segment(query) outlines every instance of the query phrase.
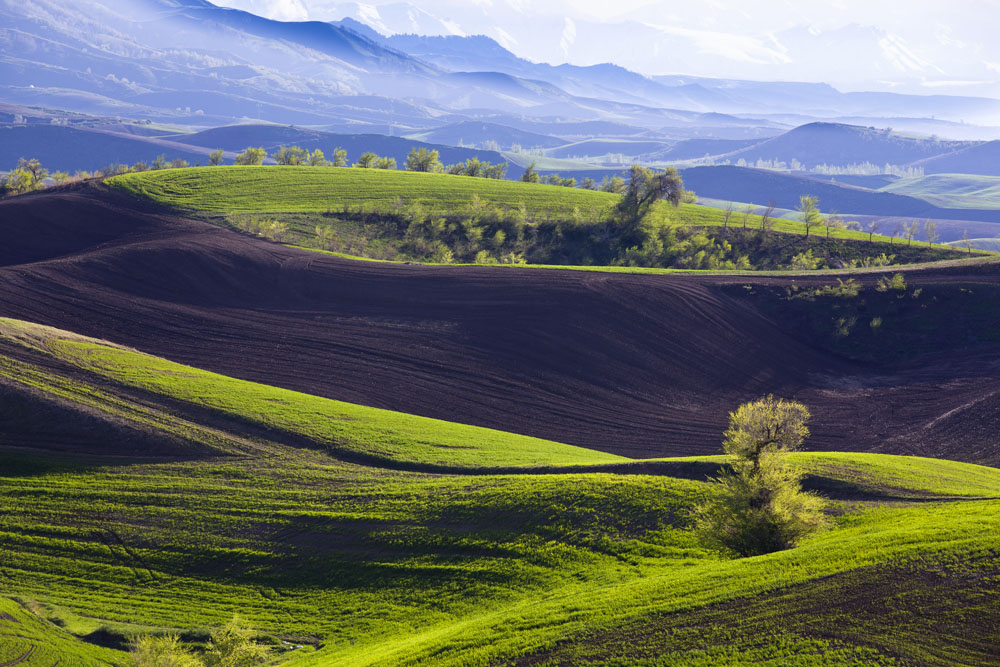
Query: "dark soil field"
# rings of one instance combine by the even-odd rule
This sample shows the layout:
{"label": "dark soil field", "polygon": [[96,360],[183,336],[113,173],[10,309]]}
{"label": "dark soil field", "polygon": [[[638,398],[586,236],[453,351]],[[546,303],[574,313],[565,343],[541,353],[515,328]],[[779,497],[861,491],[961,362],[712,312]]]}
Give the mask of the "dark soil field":
{"label": "dark soil field", "polygon": [[[93,183],[0,201],[0,316],[24,319],[98,337],[211,371],[346,401],[531,435],[634,457],[716,454],[729,409],[769,391],[806,402],[814,414],[811,449],[912,454],[991,464],[1000,462],[993,440],[1000,421],[1000,340],[991,306],[1000,290],[1000,264],[908,271],[907,285],[927,292],[893,311],[901,326],[880,342],[886,354],[872,361],[849,346],[825,337],[808,316],[777,296],[794,278],[777,276],[643,275],[496,267],[447,267],[351,261],[282,246],[165,213]],[[935,346],[907,346],[905,328],[931,331]],[[957,298],[974,298],[985,308],[971,320]],[[794,277],[796,285],[830,285],[834,277]],[[859,276],[867,294],[879,275]]]}

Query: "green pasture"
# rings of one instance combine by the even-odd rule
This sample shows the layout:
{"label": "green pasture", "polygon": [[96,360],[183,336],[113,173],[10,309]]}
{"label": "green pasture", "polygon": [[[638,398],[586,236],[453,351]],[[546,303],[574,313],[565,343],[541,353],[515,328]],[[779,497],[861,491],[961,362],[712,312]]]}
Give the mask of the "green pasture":
{"label": "green pasture", "polygon": [[73,666],[126,665],[126,653],[93,644],[146,632],[173,632],[195,641],[239,611],[275,650],[277,664],[306,667],[383,665],[738,665],[748,661],[794,665],[993,665],[1000,615],[995,592],[1000,570],[1000,470],[970,464],[874,454],[802,453],[793,458],[820,488],[829,488],[831,526],[793,550],[733,561],[702,548],[692,533],[689,512],[710,490],[705,480],[674,477],[671,472],[700,464],[709,475],[723,456],[647,461],[647,474],[637,474],[628,459],[530,438],[355,406],[221,376],[80,336],[11,320],[0,320],[0,379],[8,389],[196,444],[167,456],[79,451],[61,454],[28,446],[0,446],[0,659],[31,667],[51,667],[56,657]]}

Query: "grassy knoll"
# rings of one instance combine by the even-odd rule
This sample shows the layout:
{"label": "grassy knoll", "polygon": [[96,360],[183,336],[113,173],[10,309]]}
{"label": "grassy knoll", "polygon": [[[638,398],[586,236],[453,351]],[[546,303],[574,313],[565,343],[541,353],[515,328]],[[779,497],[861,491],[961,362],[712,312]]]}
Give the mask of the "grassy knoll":
{"label": "grassy knoll", "polygon": [[[474,195],[490,206],[516,207],[523,203],[530,215],[571,218],[574,208],[585,214],[596,208],[600,213],[617,202],[617,195],[575,188],[448,175],[352,168],[264,166],[252,167],[189,168],[125,174],[108,179],[107,184],[132,194],[187,211],[210,213],[338,213],[346,207],[387,210],[401,200],[408,204],[419,203],[440,211],[448,211],[467,207]],[[692,226],[720,226],[724,224],[722,211],[704,206],[682,205],[676,219]],[[781,232],[804,233],[804,224],[791,220],[775,220],[774,229]],[[834,230],[831,235],[837,238],[868,240],[868,234],[846,230]],[[752,214],[747,221],[750,228],[759,227],[760,217]],[[742,226],[742,214],[734,213],[731,226]],[[667,206],[661,206],[660,215],[668,215]]]}
{"label": "grassy knoll", "polygon": [[842,229],[814,230],[809,238],[801,221],[771,220],[777,234],[760,232],[761,217],[735,212],[727,224],[723,211],[703,206],[658,204],[637,228],[614,217],[615,194],[555,186],[437,174],[346,168],[280,167],[229,167],[134,173],[107,179],[110,185],[251,234],[296,245],[375,259],[394,259],[438,263],[498,263],[575,266],[626,266],[704,270],[743,270],[808,269],[914,263],[960,258],[956,250],[919,243],[887,244],[885,239]]}
{"label": "grassy knoll", "polygon": [[569,216],[575,206],[583,209],[608,207],[616,200],[615,195],[572,188],[461,176],[357,168],[264,166],[256,167],[189,168],[121,175],[107,180],[110,185],[156,201],[190,211],[229,213],[311,212],[340,211],[346,206],[387,209],[400,198],[410,203],[417,202],[447,210],[467,206],[474,194],[490,205],[517,205],[522,202],[537,215]]}
{"label": "grassy knoll", "polygon": [[[1000,563],[994,537],[1000,529],[1000,471],[966,464],[880,455],[800,453],[793,460],[842,494],[830,506],[835,524],[794,550],[733,561],[704,550],[695,539],[687,513],[709,491],[705,481],[669,476],[677,467],[718,464],[722,457],[649,461],[647,474],[636,474],[635,462],[501,433],[380,413],[219,376],[51,329],[0,319],[0,369],[5,384],[38,399],[93,414],[86,391],[51,393],[47,387],[93,387],[123,405],[136,403],[203,427],[186,435],[204,446],[168,456],[103,454],[84,447],[57,455],[30,441],[0,445],[0,637],[33,632],[13,659],[47,636],[65,665],[125,665],[125,653],[83,643],[83,639],[116,645],[135,632],[179,632],[194,643],[238,610],[291,667],[347,665],[736,665],[750,660],[799,665],[988,665],[993,663],[1000,617],[995,592]],[[172,428],[135,411],[108,409],[106,422],[174,435]],[[449,463],[450,474],[398,469],[393,459]],[[505,460],[508,466],[545,465],[515,474],[492,474],[474,465]],[[340,453],[375,450],[381,459],[345,460]],[[600,472],[584,472],[583,461],[604,462]],[[242,446],[216,447],[208,434]],[[475,450],[451,446],[464,440]]]}

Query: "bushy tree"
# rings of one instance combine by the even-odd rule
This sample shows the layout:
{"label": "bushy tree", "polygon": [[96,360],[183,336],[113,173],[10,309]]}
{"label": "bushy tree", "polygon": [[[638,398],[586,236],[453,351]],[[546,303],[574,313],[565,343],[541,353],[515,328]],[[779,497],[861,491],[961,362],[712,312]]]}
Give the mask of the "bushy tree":
{"label": "bushy tree", "polygon": [[7,174],[3,181],[3,191],[7,193],[16,194],[20,194],[34,190],[41,186],[34,180],[30,172],[22,169],[15,169]]}
{"label": "bushy tree", "polygon": [[437,172],[442,170],[442,165],[439,158],[439,151],[435,150],[429,150],[423,147],[419,148],[414,147],[409,153],[406,160],[406,170],[418,172]]}
{"label": "bushy tree", "polygon": [[263,147],[248,147],[236,156],[235,161],[236,165],[258,166],[263,164],[263,160],[268,155]]}
{"label": "bushy tree", "polygon": [[167,169],[168,165],[165,154],[159,154],[156,158],[152,164],[151,168],[154,170],[158,170]]}
{"label": "bushy tree", "polygon": [[539,183],[539,175],[536,169],[536,162],[533,162],[526,167],[524,172],[521,177],[521,182],[534,183]]}
{"label": "bushy tree", "polygon": [[212,151],[209,155],[209,166],[218,166],[223,164],[224,159],[225,155],[224,150],[218,149],[219,150]]}
{"label": "bushy tree", "polygon": [[29,160],[22,157],[18,162],[16,168],[9,172],[3,182],[2,190],[14,194],[20,194],[43,188],[43,180],[48,177],[49,173],[41,164],[39,160],[33,158]]}
{"label": "bushy tree", "polygon": [[267,661],[270,655],[270,651],[268,647],[255,641],[254,633],[238,616],[234,616],[229,623],[211,633],[211,638],[208,644],[204,658],[204,667],[253,667]]}
{"label": "bushy tree", "polygon": [[620,176],[605,176],[600,186],[600,191],[616,194],[622,194],[625,190],[625,180]]}
{"label": "bushy tree", "polygon": [[330,243],[334,236],[334,232],[331,226],[327,225],[315,225],[315,232],[316,242],[319,248],[324,249],[328,249]]}
{"label": "bushy tree", "polygon": [[485,167],[483,171],[483,176],[486,178],[500,180],[505,179],[508,166],[508,162],[493,164],[485,163]]}
{"label": "bushy tree", "polygon": [[713,493],[696,511],[696,529],[708,544],[740,556],[754,556],[794,547],[803,537],[826,524],[821,497],[801,490],[801,473],[786,462],[786,454],[798,450],[809,433],[807,425],[810,414],[805,405],[769,396],[742,405],[731,414],[722,449],[730,456],[729,468],[715,479]]}
{"label": "bushy tree", "polygon": [[378,157],[375,153],[369,152],[364,152],[359,158],[354,166],[360,168],[375,168]]}
{"label": "bushy tree", "polygon": [[192,653],[181,644],[179,637],[171,635],[162,637],[142,636],[133,641],[130,648],[129,661],[130,667],[202,667],[202,662]]}
{"label": "bushy tree", "polygon": [[21,157],[18,162],[17,169],[26,171],[30,173],[32,178],[35,183],[40,184],[47,178],[49,174],[48,170],[44,168],[39,160],[35,158],[27,159]]}
{"label": "bushy tree", "polygon": [[327,161],[324,154],[321,150],[317,148],[309,155],[308,160],[310,166],[323,166],[327,165]]}
{"label": "bushy tree", "polygon": [[307,163],[309,159],[309,152],[298,146],[293,146],[289,147],[281,146],[278,151],[270,155],[279,165],[294,166],[302,165]]}
{"label": "bushy tree", "polygon": [[334,167],[347,167],[347,151],[340,147],[334,147],[329,164]]}
{"label": "bushy tree", "polygon": [[377,159],[374,165],[376,169],[393,170],[397,169],[397,162],[394,157],[380,156]]}
{"label": "bushy tree", "polygon": [[684,189],[682,180],[678,171],[672,167],[668,167],[662,172],[657,173],[651,169],[638,165],[633,165],[629,171],[629,180],[618,206],[618,210],[621,220],[628,224],[635,224],[646,215],[656,201],[663,199],[675,206],[679,205],[683,199]]}

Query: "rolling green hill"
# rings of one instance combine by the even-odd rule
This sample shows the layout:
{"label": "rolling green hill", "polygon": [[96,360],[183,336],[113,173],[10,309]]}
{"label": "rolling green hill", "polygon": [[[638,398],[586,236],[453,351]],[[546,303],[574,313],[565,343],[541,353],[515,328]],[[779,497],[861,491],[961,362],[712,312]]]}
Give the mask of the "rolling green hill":
{"label": "rolling green hill", "polygon": [[[645,475],[631,461],[547,442],[465,427],[387,413],[374,416],[341,403],[324,409],[320,399],[216,376],[103,342],[23,322],[1,320],[0,372],[8,389],[40,405],[54,403],[115,424],[201,444],[169,456],[86,450],[51,454],[42,442],[0,446],[0,597],[0,634],[24,637],[0,656],[14,661],[30,649],[80,665],[125,664],[125,654],[84,643],[87,638],[113,643],[136,633],[172,631],[194,639],[239,611],[290,666],[523,664],[734,665],[750,659],[804,665],[993,665],[1000,613],[995,603],[996,533],[1000,528],[1000,471],[982,466],[887,455],[799,454],[793,459],[809,473],[809,484],[827,494],[834,525],[793,550],[731,561],[701,548],[690,529],[689,511],[708,490],[703,480],[723,459],[716,457],[648,461]],[[405,461],[451,465],[435,473],[399,469]],[[489,472],[506,457],[522,471]],[[386,426],[398,429],[382,440],[371,435]],[[343,454],[361,451],[378,457],[351,460]],[[579,462],[600,463],[600,472],[586,472]],[[34,614],[9,600],[16,595]]]}
{"label": "rolling green hill", "polygon": [[[348,168],[262,166],[173,169],[120,175],[106,180],[109,185],[126,192],[186,211],[216,213],[337,213],[345,208],[386,209],[400,203],[419,203],[439,212],[467,208],[474,196],[490,206],[515,207],[523,203],[529,215],[570,218],[575,208],[585,214],[591,211],[604,212],[617,201],[617,195],[575,188],[439,174]],[[675,218],[693,226],[720,226],[724,224],[723,211],[702,206],[682,205]],[[805,233],[801,222],[777,219],[773,228],[780,232]],[[846,230],[836,230],[831,234],[837,238],[868,240],[868,234]],[[760,226],[760,215],[751,215],[749,227]],[[661,215],[668,215],[667,205],[661,205]],[[876,239],[888,240],[876,234]]]}
{"label": "rolling green hill", "polygon": [[903,179],[884,187],[880,191],[910,195],[944,208],[993,209],[1000,209],[1000,177],[965,174],[932,174],[919,178]]}
{"label": "rolling green hill", "polygon": [[321,167],[265,167],[231,167],[208,169],[181,169],[129,174],[107,180],[110,185],[182,209],[211,212],[335,212],[347,207],[387,208],[400,199],[445,209],[467,206],[474,194],[490,205],[516,205],[522,202],[532,211],[541,215],[566,216],[575,208],[607,207],[615,201],[614,195],[570,188],[450,175],[368,169]]}

